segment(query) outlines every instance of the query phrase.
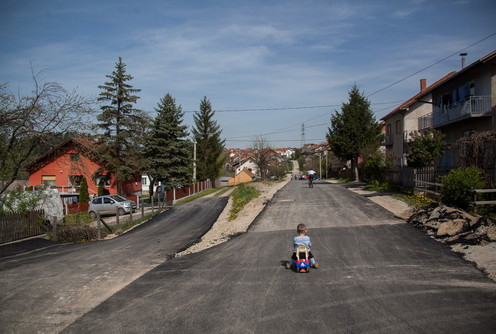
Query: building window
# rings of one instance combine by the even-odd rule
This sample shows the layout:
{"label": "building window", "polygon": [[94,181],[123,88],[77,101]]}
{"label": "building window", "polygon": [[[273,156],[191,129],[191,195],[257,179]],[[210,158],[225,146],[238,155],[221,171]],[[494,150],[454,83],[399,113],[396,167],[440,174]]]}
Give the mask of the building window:
{"label": "building window", "polygon": [[99,176],[98,176],[96,180],[96,184],[99,185],[101,181],[102,179],[104,183],[104,186],[110,186],[110,179],[105,175],[101,175]]}
{"label": "building window", "polygon": [[54,175],[42,175],[42,185],[55,186],[56,186],[56,176]]}
{"label": "building window", "polygon": [[142,178],[142,185],[147,185],[147,178]]}
{"label": "building window", "polygon": [[396,134],[400,134],[401,132],[401,125],[400,120],[397,120],[395,124],[395,130]]}
{"label": "building window", "polygon": [[80,159],[79,153],[70,153],[70,161],[79,161]]}
{"label": "building window", "polygon": [[387,124],[386,131],[386,135],[389,136],[391,135],[391,124]]}
{"label": "building window", "polygon": [[69,178],[69,185],[72,186],[80,186],[83,176],[81,175],[70,175]]}

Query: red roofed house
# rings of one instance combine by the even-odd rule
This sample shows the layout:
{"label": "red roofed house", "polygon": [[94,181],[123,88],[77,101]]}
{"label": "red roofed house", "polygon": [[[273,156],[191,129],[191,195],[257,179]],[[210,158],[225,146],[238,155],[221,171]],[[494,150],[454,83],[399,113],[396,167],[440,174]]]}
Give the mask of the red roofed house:
{"label": "red roofed house", "polygon": [[[98,194],[98,184],[101,178],[105,177],[105,188],[112,194],[117,194],[117,184],[112,174],[108,174],[102,167],[94,149],[93,148],[94,142],[85,138],[69,138],[41,156],[28,166],[29,176],[29,186],[37,186],[46,185],[58,190],[64,202],[71,202],[77,200],[81,180],[85,176],[88,186],[89,196]],[[141,194],[141,175],[137,175],[136,179],[127,181],[123,183],[123,188],[124,196]],[[100,175],[94,178],[96,172],[102,168]]]}
{"label": "red roofed house", "polygon": [[384,144],[386,148],[386,154],[394,156],[394,162],[396,166],[406,166],[406,142],[411,138],[410,134],[414,131],[421,131],[431,127],[432,113],[432,96],[431,91],[457,73],[452,72],[428,87],[425,79],[420,79],[420,92],[415,95],[380,119],[384,122],[386,136]]}
{"label": "red roofed house", "polygon": [[242,171],[237,174],[232,178],[228,180],[228,185],[230,186],[237,185],[241,183],[244,183],[251,182],[256,178],[255,174],[246,168],[245,167]]}

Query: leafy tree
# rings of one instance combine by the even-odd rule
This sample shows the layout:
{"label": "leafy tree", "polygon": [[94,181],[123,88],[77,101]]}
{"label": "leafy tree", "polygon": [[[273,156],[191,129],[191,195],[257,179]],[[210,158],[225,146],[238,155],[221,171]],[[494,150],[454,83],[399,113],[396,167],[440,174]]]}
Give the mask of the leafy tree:
{"label": "leafy tree", "polygon": [[328,130],[327,139],[335,155],[346,160],[351,160],[353,170],[355,175],[355,179],[359,181],[358,164],[358,157],[364,153],[376,150],[380,147],[383,137],[381,126],[376,122],[375,117],[370,107],[370,102],[360,92],[355,84],[349,93],[349,99],[348,103],[342,103],[341,112],[336,111],[331,118],[331,126]]}
{"label": "leafy tree", "polygon": [[142,140],[148,121],[148,117],[140,110],[133,107],[139,98],[138,96],[133,94],[140,92],[140,89],[134,89],[128,82],[134,78],[130,75],[126,73],[126,67],[120,56],[112,74],[105,76],[110,80],[98,87],[102,90],[97,101],[107,103],[101,106],[102,113],[97,117],[99,122],[98,127],[103,133],[100,134],[97,149],[104,162],[104,168],[115,175],[118,193],[122,193],[122,182],[135,178],[137,174],[141,172],[141,158]]}
{"label": "leafy tree", "polygon": [[0,194],[4,193],[10,184],[21,176],[27,176],[23,169],[42,153],[46,151],[51,146],[54,133],[70,132],[76,129],[84,130],[90,122],[87,118],[92,112],[92,100],[80,96],[74,91],[68,92],[61,86],[54,82],[44,82],[40,80],[41,72],[35,74],[32,68],[33,90],[29,95],[23,96],[10,92],[7,83],[0,84]]}
{"label": "leafy tree", "polygon": [[227,156],[223,155],[225,141],[220,138],[222,131],[217,123],[213,118],[215,111],[213,111],[210,101],[205,96],[200,103],[200,111],[195,113],[194,118],[195,126],[192,130],[192,132],[197,144],[197,180],[215,180],[220,176]]}
{"label": "leafy tree", "polygon": [[408,143],[407,149],[409,153],[407,157],[407,162],[409,166],[419,168],[433,165],[434,159],[442,156],[446,149],[446,145],[444,141],[444,136],[440,131],[433,129],[429,129],[421,133],[415,131],[411,133],[412,138]]}
{"label": "leafy tree", "polygon": [[150,189],[153,189],[155,182],[161,181],[163,185],[170,187],[175,187],[184,185],[189,183],[191,179],[191,154],[192,150],[191,143],[187,138],[188,134],[186,130],[188,127],[182,124],[184,114],[181,106],[176,106],[175,100],[170,94],[166,94],[160,101],[156,109],[157,115],[152,125],[151,130],[147,136],[144,150],[145,162],[145,167],[150,178]]}
{"label": "leafy tree", "polygon": [[256,137],[253,142],[252,149],[253,147],[253,159],[259,170],[260,178],[264,181],[266,179],[270,162],[270,158],[273,154],[273,150],[270,144],[266,138],[262,137]]}
{"label": "leafy tree", "polygon": [[88,186],[86,178],[83,176],[81,180],[79,194],[78,202],[88,202],[90,199],[88,190]]}

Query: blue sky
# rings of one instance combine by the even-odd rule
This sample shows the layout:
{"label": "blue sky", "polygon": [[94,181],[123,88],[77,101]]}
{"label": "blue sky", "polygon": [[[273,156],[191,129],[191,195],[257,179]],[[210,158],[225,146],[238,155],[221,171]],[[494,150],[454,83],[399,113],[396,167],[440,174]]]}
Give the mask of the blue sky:
{"label": "blue sky", "polygon": [[[153,114],[160,98],[169,92],[183,108],[185,125],[193,125],[193,111],[197,110],[204,95],[211,101],[228,147],[250,147],[255,136],[263,136],[275,147],[300,147],[303,123],[306,142],[324,142],[331,114],[347,100],[350,89],[355,82],[368,98],[378,119],[418,92],[420,78],[432,83],[451,71],[460,69],[459,51],[468,52],[465,62],[469,64],[496,49],[496,35],[480,41],[496,32],[496,0],[335,1],[331,0],[264,1],[197,1],[179,0],[131,1],[1,0],[0,8],[0,82],[8,82],[14,92],[29,93],[32,87],[30,62],[37,71],[43,70],[44,80],[58,82],[68,90],[76,89],[83,96],[97,96],[107,74],[111,74],[119,55],[127,65],[127,73],[134,76],[131,85],[142,90],[137,107]],[[447,57],[448,58],[408,78],[412,74]],[[400,80],[398,84],[382,89]]]}

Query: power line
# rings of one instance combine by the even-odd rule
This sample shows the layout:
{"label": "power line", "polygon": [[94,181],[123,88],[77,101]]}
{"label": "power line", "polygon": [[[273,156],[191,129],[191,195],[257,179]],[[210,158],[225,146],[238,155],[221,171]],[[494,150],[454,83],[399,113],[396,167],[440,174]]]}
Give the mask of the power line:
{"label": "power line", "polygon": [[461,52],[482,42],[496,35],[496,32],[493,33],[474,43],[451,54],[417,71],[412,74],[405,77],[397,81],[390,84],[385,87],[378,90],[366,96],[369,97],[385,90],[401,82],[414,76],[415,75],[420,73],[444,61],[449,58],[459,54]]}
{"label": "power line", "polygon": [[[323,108],[338,107],[343,104],[330,104],[328,105],[310,106],[288,107],[261,108],[245,109],[229,109],[213,110],[217,113],[243,112],[266,111],[276,111],[291,110],[312,109]],[[371,103],[371,105],[381,105],[405,102],[402,100],[398,101]],[[190,110],[182,112],[186,113],[194,113],[199,112],[196,110]]]}

